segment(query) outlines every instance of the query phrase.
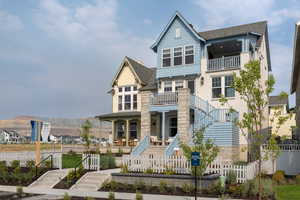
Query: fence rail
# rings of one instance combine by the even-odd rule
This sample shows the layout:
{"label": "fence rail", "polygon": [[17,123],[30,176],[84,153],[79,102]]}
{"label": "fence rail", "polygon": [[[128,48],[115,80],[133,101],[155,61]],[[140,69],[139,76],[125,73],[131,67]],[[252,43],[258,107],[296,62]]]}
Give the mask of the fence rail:
{"label": "fence rail", "polygon": [[[145,156],[136,156],[124,155],[122,160],[122,164],[127,166],[129,171],[134,172],[144,172],[148,169],[152,169],[154,173],[163,173],[170,170],[178,174],[191,174],[191,165],[189,161],[184,158],[186,157],[178,156],[151,156],[153,157]],[[257,162],[250,163],[247,165],[233,165],[231,162],[219,160],[216,160],[207,167],[206,173],[217,173],[226,177],[231,171],[235,173],[237,177],[237,182],[242,183],[246,181],[246,180],[253,179],[257,174],[258,165]]]}
{"label": "fence rail", "polygon": [[236,55],[238,56],[220,57],[222,58],[209,59],[208,62],[208,71],[217,71],[231,69],[239,68],[240,66],[240,55]]}
{"label": "fence rail", "polygon": [[[286,151],[300,151],[300,144],[280,144],[277,146],[281,149],[279,150]],[[263,150],[267,149],[267,145],[263,145],[262,148]]]}
{"label": "fence rail", "polygon": [[[100,169],[100,155],[98,154],[82,154],[82,160],[83,160],[82,164],[84,168],[84,169],[95,170],[99,171]],[[86,158],[88,159],[85,159]]]}
{"label": "fence rail", "polygon": [[178,93],[176,92],[166,92],[164,93],[158,93],[154,94],[151,98],[150,96],[150,101],[152,105],[174,105],[178,103]]}

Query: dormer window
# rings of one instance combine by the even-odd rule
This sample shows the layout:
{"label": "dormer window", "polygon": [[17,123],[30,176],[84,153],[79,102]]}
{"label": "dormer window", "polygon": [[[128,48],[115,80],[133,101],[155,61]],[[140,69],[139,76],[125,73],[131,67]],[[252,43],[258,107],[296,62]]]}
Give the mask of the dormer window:
{"label": "dormer window", "polygon": [[181,36],[181,32],[180,28],[176,28],[175,33],[175,38],[180,38]]}
{"label": "dormer window", "polygon": [[171,49],[163,49],[163,65],[161,66],[166,67],[172,66],[171,65]]}
{"label": "dormer window", "polygon": [[192,45],[188,46],[185,46],[185,64],[194,64],[194,46]]}
{"label": "dormer window", "polygon": [[174,66],[178,65],[182,65],[182,59],[183,61],[182,54],[182,47],[176,47],[178,48],[174,48]]}

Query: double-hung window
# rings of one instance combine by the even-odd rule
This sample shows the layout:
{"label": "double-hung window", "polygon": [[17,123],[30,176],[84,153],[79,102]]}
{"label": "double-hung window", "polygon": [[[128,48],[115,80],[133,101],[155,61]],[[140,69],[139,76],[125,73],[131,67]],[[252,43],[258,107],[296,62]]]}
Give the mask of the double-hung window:
{"label": "double-hung window", "polygon": [[185,64],[193,64],[194,62],[194,46],[192,45],[188,45],[190,46],[185,46]]}
{"label": "double-hung window", "polygon": [[176,47],[178,48],[174,48],[174,66],[178,65],[182,65],[183,61],[183,54],[182,49],[183,51],[182,47]]}
{"label": "double-hung window", "polygon": [[165,81],[164,84],[164,92],[172,92],[172,81]]}
{"label": "double-hung window", "polygon": [[122,87],[119,87],[118,98],[118,109],[119,111],[130,110],[136,110],[137,108],[137,93],[138,95],[137,87],[135,86],[126,86]]}
{"label": "double-hung window", "polygon": [[137,94],[134,94],[133,97],[133,108],[134,110],[137,109]]}
{"label": "double-hung window", "polygon": [[119,111],[123,110],[123,101],[122,103],[123,98],[122,97],[124,96],[120,95],[118,97],[118,109]]}
{"label": "double-hung window", "polygon": [[213,77],[212,80],[212,97],[215,98],[220,98],[222,93],[221,82],[221,77]]}
{"label": "double-hung window", "polygon": [[176,92],[179,88],[183,88],[183,81],[182,80],[179,80],[175,81],[175,90]]}
{"label": "double-hung window", "polygon": [[163,63],[162,67],[167,67],[171,66],[171,49],[163,49],[163,56],[162,61],[163,59]]}
{"label": "double-hung window", "polygon": [[124,101],[125,106],[125,110],[130,110],[131,108],[131,95],[125,95],[125,103]]}
{"label": "double-hung window", "polygon": [[225,97],[234,97],[235,95],[235,91],[233,87],[232,88],[233,80],[233,76],[225,76]]}

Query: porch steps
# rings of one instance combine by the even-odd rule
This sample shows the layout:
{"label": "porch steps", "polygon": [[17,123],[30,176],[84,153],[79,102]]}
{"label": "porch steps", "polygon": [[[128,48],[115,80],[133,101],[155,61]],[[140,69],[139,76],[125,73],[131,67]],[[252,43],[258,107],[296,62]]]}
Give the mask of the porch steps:
{"label": "porch steps", "polygon": [[142,154],[143,155],[157,155],[155,156],[159,155],[163,156],[164,154],[164,152],[167,147],[168,146],[156,146],[152,145],[148,147]]}
{"label": "porch steps", "polygon": [[70,170],[73,170],[71,169],[64,169],[60,170],[52,170],[47,172],[40,177],[30,185],[29,186],[29,187],[40,188],[52,188],[64,178],[65,178]]}
{"label": "porch steps", "polygon": [[71,188],[71,190],[77,190],[92,191],[96,191],[101,188],[103,182],[107,180],[111,179],[111,173],[121,172],[120,171],[120,169],[109,169],[111,170],[106,170],[94,172],[88,172],[77,181]]}

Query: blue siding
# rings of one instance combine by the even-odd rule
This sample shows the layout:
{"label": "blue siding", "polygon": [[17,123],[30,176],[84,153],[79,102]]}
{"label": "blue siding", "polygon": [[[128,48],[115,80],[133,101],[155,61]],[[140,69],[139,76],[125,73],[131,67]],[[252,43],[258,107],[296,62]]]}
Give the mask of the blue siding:
{"label": "blue siding", "polygon": [[[200,72],[200,62],[201,50],[203,45],[200,42],[182,22],[178,17],[173,21],[173,23],[172,24],[158,45],[157,52],[157,73],[156,77],[159,78],[177,76],[192,74],[199,74]],[[172,50],[171,52],[173,56],[173,48],[176,47],[180,47],[180,46],[184,47],[186,45],[194,45],[195,56],[194,61],[196,62],[192,65],[184,65],[173,67],[169,67],[163,68],[161,67],[162,63],[161,64],[162,49],[167,48],[171,48]],[[179,38],[175,38],[175,30],[180,27],[181,33],[181,37]]]}
{"label": "blue siding", "polygon": [[176,105],[160,105],[158,106],[154,105],[150,105],[150,111],[154,111],[161,112],[165,111],[168,112],[166,111],[178,110],[178,106]]}
{"label": "blue siding", "polygon": [[[221,146],[231,146],[236,145],[237,138],[236,137],[236,131],[234,131],[234,124],[230,122],[215,122],[207,128],[206,129],[204,134],[204,138],[207,139],[212,139],[216,145]],[[238,134],[238,129],[237,132]]]}

